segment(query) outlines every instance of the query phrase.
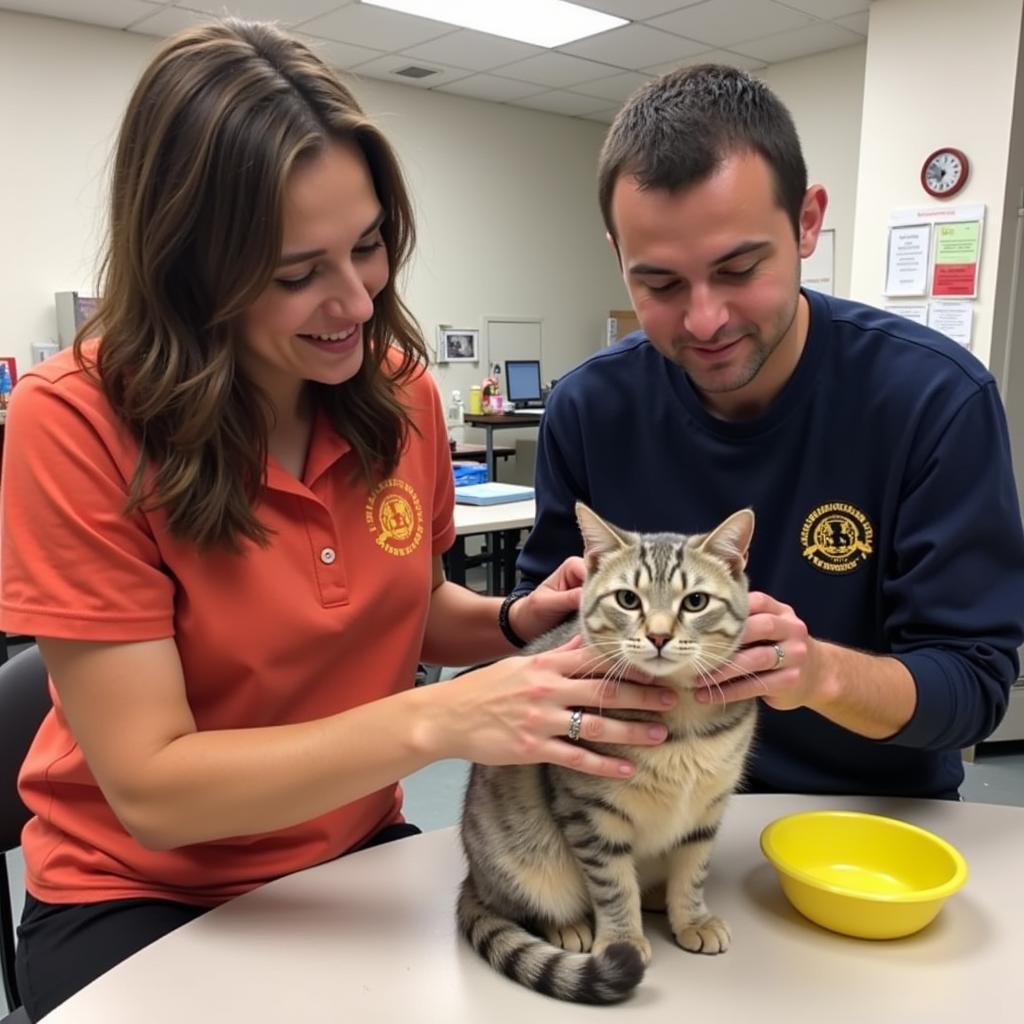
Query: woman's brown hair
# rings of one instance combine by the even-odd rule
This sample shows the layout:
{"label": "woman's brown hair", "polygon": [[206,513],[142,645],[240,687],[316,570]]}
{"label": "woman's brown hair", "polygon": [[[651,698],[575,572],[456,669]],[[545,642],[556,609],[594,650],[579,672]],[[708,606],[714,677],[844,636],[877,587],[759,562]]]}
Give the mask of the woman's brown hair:
{"label": "woman's brown hair", "polygon": [[264,477],[271,409],[266,397],[243,374],[236,360],[242,314],[269,284],[281,253],[283,191],[295,162],[322,152],[335,140],[353,141],[363,153],[385,215],[381,231],[392,268],[388,283],[374,301],[374,314],[363,330],[370,348],[356,377],[338,386],[307,384],[314,401],[352,445],[368,479],[389,473],[397,463],[411,423],[399,397],[400,386],[426,363],[425,346],[412,316],[396,293],[395,280],[412,251],[414,232],[411,205],[394,151],[335,74],[304,45],[268,24],[230,20],[192,28],[169,39],[146,69],[131,98],[119,135],[113,173],[109,234],[102,264],[97,315],[79,332],[75,352],[83,362],[82,341],[98,329],[102,335],[96,367],[107,398],[141,443],[141,456],[132,479],[127,510],[165,508],[170,532],[204,547],[223,546],[239,551],[242,538],[266,544],[268,535],[253,509]]}

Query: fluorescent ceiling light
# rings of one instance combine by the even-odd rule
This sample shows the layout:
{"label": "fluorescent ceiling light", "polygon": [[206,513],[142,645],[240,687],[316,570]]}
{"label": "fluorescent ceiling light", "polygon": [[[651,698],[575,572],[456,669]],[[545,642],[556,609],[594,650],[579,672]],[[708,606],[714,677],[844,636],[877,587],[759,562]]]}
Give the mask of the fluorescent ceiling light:
{"label": "fluorescent ceiling light", "polygon": [[562,0],[423,0],[362,0],[367,4],[449,23],[463,27],[549,48],[590,36],[627,24],[627,20]]}

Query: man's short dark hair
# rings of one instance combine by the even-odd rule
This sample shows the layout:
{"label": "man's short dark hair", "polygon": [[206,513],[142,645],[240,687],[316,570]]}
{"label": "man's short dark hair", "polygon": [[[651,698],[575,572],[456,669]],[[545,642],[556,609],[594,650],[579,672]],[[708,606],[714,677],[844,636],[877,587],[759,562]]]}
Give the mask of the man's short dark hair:
{"label": "man's short dark hair", "polygon": [[634,177],[642,189],[660,189],[672,192],[703,182],[714,174],[729,156],[750,151],[763,157],[773,172],[777,203],[788,215],[799,238],[799,216],[807,184],[807,172],[795,125],[787,109],[765,84],[730,66],[707,64],[672,71],[638,90],[616,116],[603,146],[599,161],[599,200],[606,227],[614,239],[616,235],[611,212],[612,195],[617,181],[624,176]]}

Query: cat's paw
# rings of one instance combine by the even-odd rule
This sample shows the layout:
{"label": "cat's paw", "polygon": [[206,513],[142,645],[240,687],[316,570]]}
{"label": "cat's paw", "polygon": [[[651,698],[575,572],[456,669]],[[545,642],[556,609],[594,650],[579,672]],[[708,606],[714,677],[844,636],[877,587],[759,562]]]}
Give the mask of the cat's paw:
{"label": "cat's paw", "polygon": [[592,953],[597,956],[613,944],[626,943],[637,949],[645,966],[650,964],[652,957],[652,948],[646,937],[641,933],[635,934],[610,934],[599,939],[593,944]]}
{"label": "cat's paw", "polygon": [[591,926],[586,920],[565,925],[548,925],[546,932],[546,938],[553,945],[569,952],[590,952],[593,945],[593,931]]}
{"label": "cat's paw", "polygon": [[684,949],[690,952],[711,955],[722,953],[728,950],[732,938],[727,924],[716,916],[711,915],[699,922],[685,922],[682,927],[673,926],[673,933],[678,944]]}

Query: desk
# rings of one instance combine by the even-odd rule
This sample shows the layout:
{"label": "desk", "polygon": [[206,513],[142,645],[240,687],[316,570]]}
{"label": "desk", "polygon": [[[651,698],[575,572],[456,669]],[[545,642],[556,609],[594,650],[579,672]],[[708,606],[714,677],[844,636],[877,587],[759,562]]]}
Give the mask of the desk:
{"label": "desk", "polygon": [[488,590],[489,594],[508,593],[515,583],[515,557],[520,531],[532,527],[536,512],[535,501],[529,500],[482,506],[456,504],[454,512],[456,540],[447,555],[446,564],[448,579],[465,586],[467,562],[465,547],[465,537],[478,534],[486,534],[488,538],[487,570]]}
{"label": "desk", "polygon": [[496,480],[495,469],[495,451],[492,434],[496,430],[539,426],[542,420],[542,413],[517,413],[507,415],[479,414],[465,414],[463,423],[467,426],[483,428],[485,432],[486,465],[488,466],[490,480]]}
{"label": "desk", "polygon": [[[453,907],[464,869],[455,829],[447,829],[365,851],[271,883],[181,928],[112,970],[49,1015],[45,1024],[177,1024],[351,1021],[368,1024],[547,1024],[705,1021],[726,1024],[947,1024],[980,1021],[999,1023],[1020,1020],[1024,983],[1020,952],[1024,889],[1019,883],[1020,852],[1024,847],[1024,808],[951,802],[750,795],[733,799],[714,850],[707,888],[709,905],[732,924],[733,946],[718,958],[687,954],[673,945],[665,917],[647,914],[645,925],[655,956],[635,997],[613,1009],[574,1006],[532,993],[495,973],[455,933]],[[758,846],[759,831],[771,820],[792,811],[844,806],[897,816],[934,830],[958,846],[968,860],[971,878],[928,928],[906,939],[878,943],[834,935],[808,922],[789,906]]]}
{"label": "desk", "polygon": [[[487,450],[486,445],[472,444],[460,441],[452,452],[452,461],[472,461],[487,463]],[[493,446],[493,457],[504,459],[516,455],[516,448],[512,446]]]}

